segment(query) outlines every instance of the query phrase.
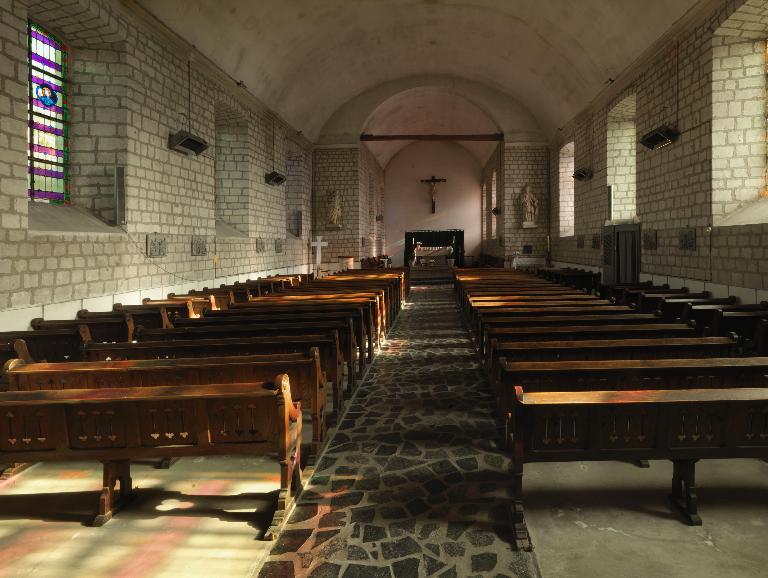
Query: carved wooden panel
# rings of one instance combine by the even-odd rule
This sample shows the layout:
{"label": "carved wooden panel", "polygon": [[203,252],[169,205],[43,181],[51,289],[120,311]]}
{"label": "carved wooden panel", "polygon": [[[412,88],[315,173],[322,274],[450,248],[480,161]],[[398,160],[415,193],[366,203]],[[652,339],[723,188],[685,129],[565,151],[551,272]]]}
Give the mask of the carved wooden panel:
{"label": "carved wooden panel", "polygon": [[644,448],[655,448],[657,444],[657,432],[658,412],[655,407],[647,407],[619,406],[607,408],[600,413],[600,434],[599,441],[601,449],[610,450]]}
{"label": "carved wooden panel", "polygon": [[555,408],[549,411],[542,411],[536,412],[533,433],[532,444],[534,451],[552,451],[585,450],[587,443],[587,414],[577,409],[570,408],[563,410]]}
{"label": "carved wooden panel", "polygon": [[269,432],[274,432],[277,428],[275,421],[276,417],[273,406],[255,400],[251,401],[247,400],[225,400],[208,402],[208,413],[211,430],[211,443],[217,444],[271,441]]}
{"label": "carved wooden panel", "polygon": [[735,411],[731,425],[732,434],[734,437],[735,443],[739,446],[768,446],[768,404],[755,404],[757,405],[741,406]]}
{"label": "carved wooden panel", "polygon": [[195,407],[193,402],[173,401],[171,402],[142,402],[137,404],[139,417],[139,427],[141,444],[145,447],[155,447],[171,445],[195,445],[197,441],[195,420],[196,416]]}
{"label": "carved wooden panel", "polygon": [[75,449],[92,449],[126,447],[127,443],[126,429],[126,406],[118,404],[100,404],[96,406],[87,405],[76,407],[68,407],[66,413],[70,448]]}
{"label": "carved wooden panel", "polygon": [[724,446],[726,442],[727,408],[724,404],[695,405],[683,404],[668,408],[668,443],[671,448],[694,448],[709,447],[714,448]]}
{"label": "carved wooden panel", "polygon": [[51,439],[53,412],[50,408],[38,408],[12,407],[4,410],[0,417],[0,451],[12,452],[17,451],[47,450],[55,448],[55,440]]}

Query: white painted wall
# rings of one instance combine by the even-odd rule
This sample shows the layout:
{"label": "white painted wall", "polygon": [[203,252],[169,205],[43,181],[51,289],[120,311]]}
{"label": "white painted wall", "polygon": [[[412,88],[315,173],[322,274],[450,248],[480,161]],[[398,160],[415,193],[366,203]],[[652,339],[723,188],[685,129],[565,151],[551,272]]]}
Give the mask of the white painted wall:
{"label": "white painted wall", "polygon": [[[463,229],[465,233],[465,254],[479,256],[481,247],[481,168],[476,158],[463,147],[453,142],[416,142],[401,150],[391,161],[385,169],[384,213],[386,229],[386,253],[393,257],[393,266],[403,266],[404,231],[426,229],[440,230],[447,229]],[[428,186],[419,181],[434,176],[448,180],[439,185],[437,199],[437,213],[431,214],[431,202]]]}

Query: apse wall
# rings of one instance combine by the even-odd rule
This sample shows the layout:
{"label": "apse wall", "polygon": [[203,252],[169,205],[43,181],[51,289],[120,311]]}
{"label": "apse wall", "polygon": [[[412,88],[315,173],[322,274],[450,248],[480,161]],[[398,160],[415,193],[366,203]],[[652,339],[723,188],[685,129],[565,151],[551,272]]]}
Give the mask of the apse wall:
{"label": "apse wall", "polygon": [[[404,231],[426,229],[440,230],[447,229],[463,229],[465,233],[465,255],[479,256],[481,248],[481,167],[477,159],[461,146],[450,142],[416,142],[404,148],[390,161],[385,170],[384,212],[386,228],[386,254],[392,256],[394,267],[403,265]],[[420,181],[434,176],[448,180],[438,186],[436,214],[431,214],[431,199],[428,186]]]}

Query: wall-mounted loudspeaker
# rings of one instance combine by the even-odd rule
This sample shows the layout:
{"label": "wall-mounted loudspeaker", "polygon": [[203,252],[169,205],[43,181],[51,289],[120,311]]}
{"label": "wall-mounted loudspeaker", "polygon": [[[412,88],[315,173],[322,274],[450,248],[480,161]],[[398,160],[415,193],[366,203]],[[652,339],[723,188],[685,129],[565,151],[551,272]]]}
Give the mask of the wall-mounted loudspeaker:
{"label": "wall-mounted loudspeaker", "polygon": [[273,171],[265,174],[265,183],[272,186],[280,186],[285,182],[286,178],[283,174],[277,171]]}

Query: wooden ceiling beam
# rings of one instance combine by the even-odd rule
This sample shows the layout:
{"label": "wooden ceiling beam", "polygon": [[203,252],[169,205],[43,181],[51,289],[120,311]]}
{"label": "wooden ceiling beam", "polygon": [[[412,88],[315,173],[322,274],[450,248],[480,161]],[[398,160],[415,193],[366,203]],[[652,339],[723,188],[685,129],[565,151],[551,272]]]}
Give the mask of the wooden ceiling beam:
{"label": "wooden ceiling beam", "polygon": [[363,133],[360,137],[360,141],[399,141],[403,140],[422,141],[446,141],[450,140],[457,141],[479,141],[504,142],[504,137],[503,133],[487,134],[400,134],[384,135]]}

